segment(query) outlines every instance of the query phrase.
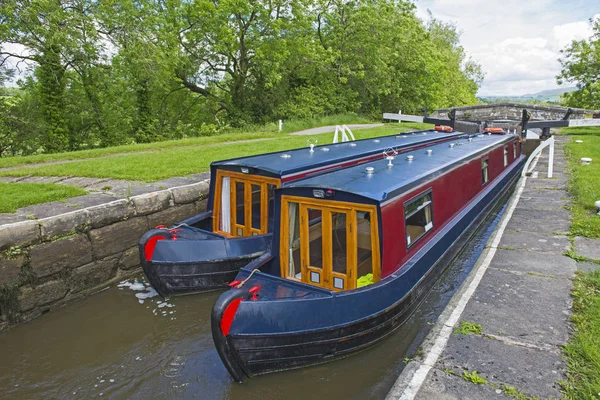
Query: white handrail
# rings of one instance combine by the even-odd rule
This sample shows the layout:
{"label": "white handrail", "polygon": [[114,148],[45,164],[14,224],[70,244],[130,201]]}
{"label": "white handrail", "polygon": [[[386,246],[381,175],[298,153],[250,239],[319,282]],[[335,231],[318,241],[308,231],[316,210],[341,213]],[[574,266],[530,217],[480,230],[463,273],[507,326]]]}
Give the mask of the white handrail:
{"label": "white handrail", "polygon": [[333,143],[338,143],[338,133],[341,132],[341,142],[354,141],[355,139],[354,135],[350,129],[347,125],[336,125],[336,128],[334,136]]}
{"label": "white handrail", "polygon": [[536,164],[533,165],[530,171],[529,167],[535,158],[541,153],[544,148],[549,147],[549,151],[548,168],[547,177],[552,179],[553,173],[553,164],[554,152],[555,140],[553,136],[543,142],[532,152],[527,161],[523,169],[522,176],[526,176],[532,172]]}

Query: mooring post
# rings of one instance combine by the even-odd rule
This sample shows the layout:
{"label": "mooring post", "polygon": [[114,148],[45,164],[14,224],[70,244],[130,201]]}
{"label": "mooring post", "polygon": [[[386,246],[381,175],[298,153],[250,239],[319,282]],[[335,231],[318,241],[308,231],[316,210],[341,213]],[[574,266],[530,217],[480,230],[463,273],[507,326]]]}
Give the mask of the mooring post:
{"label": "mooring post", "polygon": [[552,178],[553,174],[553,164],[554,154],[555,140],[553,135],[549,140],[550,140],[549,149],[548,169],[547,176],[548,178]]}
{"label": "mooring post", "polygon": [[279,119],[278,124],[278,129],[280,133],[282,130],[283,123],[281,119]]}

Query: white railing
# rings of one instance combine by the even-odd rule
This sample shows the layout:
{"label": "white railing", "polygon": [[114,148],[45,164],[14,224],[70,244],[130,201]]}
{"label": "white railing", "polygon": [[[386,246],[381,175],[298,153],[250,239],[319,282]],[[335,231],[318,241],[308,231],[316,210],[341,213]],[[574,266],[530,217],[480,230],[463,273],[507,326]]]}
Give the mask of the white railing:
{"label": "white railing", "polygon": [[341,142],[353,141],[356,139],[355,138],[350,128],[345,125],[339,126],[341,125],[336,125],[336,128],[333,140],[333,143],[338,143],[338,135],[341,131]]}
{"label": "white railing", "polygon": [[[549,147],[548,169],[547,174],[547,178],[552,178],[553,174],[553,166],[554,152],[555,140],[553,136],[543,142],[532,152],[527,161],[523,169],[522,176],[525,176],[531,173],[535,167],[543,149]],[[530,169],[530,164],[534,163],[533,164]]]}

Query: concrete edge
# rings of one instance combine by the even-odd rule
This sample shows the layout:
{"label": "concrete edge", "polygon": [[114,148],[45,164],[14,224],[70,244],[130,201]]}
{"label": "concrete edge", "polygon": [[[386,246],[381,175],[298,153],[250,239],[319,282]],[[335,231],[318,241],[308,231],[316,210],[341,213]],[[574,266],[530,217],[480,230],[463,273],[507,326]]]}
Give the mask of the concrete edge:
{"label": "concrete edge", "polygon": [[[448,323],[451,316],[461,301],[466,292],[469,290],[478,273],[486,261],[486,259],[496,251],[495,247],[488,245],[496,241],[499,242],[504,232],[504,227],[512,217],[512,213],[505,213],[486,243],[485,247],[472,269],[448,303],[438,318],[433,328],[425,338],[421,346],[424,355],[418,360],[414,359],[409,362],[402,371],[396,380],[385,399],[388,400],[394,400],[402,398],[413,398],[414,396],[405,396],[412,381],[421,367],[424,366],[429,355],[436,351],[440,352],[446,347],[447,341],[441,349],[437,340],[441,335],[443,330],[452,329],[458,320],[450,325]],[[522,190],[517,190],[512,194],[507,206],[507,210],[520,199]],[[517,183],[517,188],[525,187],[526,177],[521,177]],[[425,379],[429,372],[428,369]],[[434,363],[437,362],[437,356]]]}

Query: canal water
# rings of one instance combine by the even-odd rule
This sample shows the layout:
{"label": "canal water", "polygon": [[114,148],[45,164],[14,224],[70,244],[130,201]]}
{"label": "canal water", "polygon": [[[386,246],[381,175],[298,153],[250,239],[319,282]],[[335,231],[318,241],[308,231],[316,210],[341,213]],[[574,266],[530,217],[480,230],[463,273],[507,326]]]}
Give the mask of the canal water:
{"label": "canal water", "polygon": [[409,358],[419,354],[419,346],[442,310],[471,269],[504,210],[504,206],[493,213],[467,247],[454,261],[407,323],[393,335],[375,346],[348,358],[319,366],[257,377],[238,384],[232,381],[221,362],[213,345],[210,326],[210,311],[220,292],[175,298],[165,301],[155,296],[141,277],[115,285],[102,292],[0,334],[0,399],[82,399],[99,398],[122,399],[287,399],[381,399],[387,394]]}

